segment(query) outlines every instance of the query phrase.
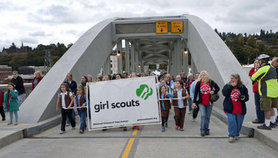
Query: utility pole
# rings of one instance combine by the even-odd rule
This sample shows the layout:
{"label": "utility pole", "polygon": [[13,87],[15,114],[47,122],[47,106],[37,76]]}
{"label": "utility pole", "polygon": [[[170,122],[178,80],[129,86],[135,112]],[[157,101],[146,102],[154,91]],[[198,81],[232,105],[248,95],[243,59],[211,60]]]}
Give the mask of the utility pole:
{"label": "utility pole", "polygon": [[44,62],[44,75],[47,73],[48,69],[51,65],[51,52],[48,50],[45,51]]}

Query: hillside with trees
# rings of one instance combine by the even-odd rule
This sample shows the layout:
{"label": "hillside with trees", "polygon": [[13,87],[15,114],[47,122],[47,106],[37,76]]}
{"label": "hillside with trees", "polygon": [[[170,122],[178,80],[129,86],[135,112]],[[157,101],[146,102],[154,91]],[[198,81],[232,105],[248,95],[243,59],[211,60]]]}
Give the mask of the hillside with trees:
{"label": "hillside with trees", "polygon": [[241,33],[237,34],[231,32],[225,33],[227,32],[219,32],[216,28],[215,31],[217,33],[230,49],[241,64],[246,64],[253,63],[253,62],[258,55],[263,54],[267,54],[271,57],[276,56],[278,56],[278,32],[274,33],[270,30],[270,31],[261,30],[259,35],[257,34],[247,35],[246,33],[242,34]]}
{"label": "hillside with trees", "polygon": [[[270,31],[261,30],[259,35],[257,34],[247,35],[246,33],[242,34],[241,33],[237,34],[231,32],[225,33],[227,32],[219,32],[216,28],[215,31],[227,45],[238,60],[242,65],[247,64],[253,63],[256,57],[261,54],[267,54],[271,56],[278,56],[278,32],[274,33],[270,30]],[[49,63],[50,66],[54,65],[60,58],[73,44],[70,44],[66,46],[62,43],[53,44],[45,45],[40,44],[29,53],[10,56],[0,56],[0,65],[7,65],[12,66],[13,70],[17,70],[21,66],[43,66],[45,62],[45,56],[46,52],[51,52],[51,63]],[[15,47],[13,44],[11,47]]]}
{"label": "hillside with trees", "polygon": [[40,44],[29,53],[27,54],[22,54],[10,56],[0,56],[0,65],[7,65],[12,66],[13,70],[17,70],[19,66],[43,66],[45,61],[45,53],[49,51],[51,54],[51,63],[49,63],[50,66],[54,65],[60,58],[72,45],[73,44],[70,44],[66,46],[64,44],[58,43],[57,44],[53,44],[45,45]]}

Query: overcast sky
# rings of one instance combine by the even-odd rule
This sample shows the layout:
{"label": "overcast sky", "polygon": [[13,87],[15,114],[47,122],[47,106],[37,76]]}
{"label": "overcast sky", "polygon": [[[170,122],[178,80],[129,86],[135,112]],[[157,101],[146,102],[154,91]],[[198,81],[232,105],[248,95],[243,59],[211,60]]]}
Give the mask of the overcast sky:
{"label": "overcast sky", "polygon": [[39,44],[47,44],[60,42],[66,44],[73,43],[87,30],[97,23],[105,19],[115,17],[132,17],[155,16],[173,15],[190,14],[198,16],[208,23],[213,29],[216,28],[220,31],[242,33],[257,33],[261,29],[278,31],[278,0],[190,0],[126,0],[65,0],[61,1],[57,0],[0,0],[0,52],[5,47],[9,47],[13,41],[18,47],[23,41],[25,45],[35,47]]}

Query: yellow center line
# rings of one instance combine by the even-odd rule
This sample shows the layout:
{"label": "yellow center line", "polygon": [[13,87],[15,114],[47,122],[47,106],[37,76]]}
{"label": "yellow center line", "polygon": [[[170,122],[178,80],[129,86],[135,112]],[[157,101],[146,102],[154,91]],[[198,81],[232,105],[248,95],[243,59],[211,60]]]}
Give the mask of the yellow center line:
{"label": "yellow center line", "polygon": [[137,134],[138,130],[136,129],[135,128],[132,134],[132,136],[138,135]]}
{"label": "yellow center line", "polygon": [[[128,158],[128,156],[129,154],[135,139],[136,138],[130,138],[127,145],[121,158]],[[137,128],[136,130],[135,128],[132,134],[132,136],[135,136],[138,132]]]}

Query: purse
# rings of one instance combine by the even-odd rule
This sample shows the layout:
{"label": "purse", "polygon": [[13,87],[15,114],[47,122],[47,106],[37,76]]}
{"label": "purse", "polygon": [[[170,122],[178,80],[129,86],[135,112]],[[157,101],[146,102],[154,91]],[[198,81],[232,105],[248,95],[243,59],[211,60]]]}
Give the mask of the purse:
{"label": "purse", "polygon": [[215,94],[210,95],[210,98],[212,102],[216,102],[219,98],[219,94],[217,93]]}

